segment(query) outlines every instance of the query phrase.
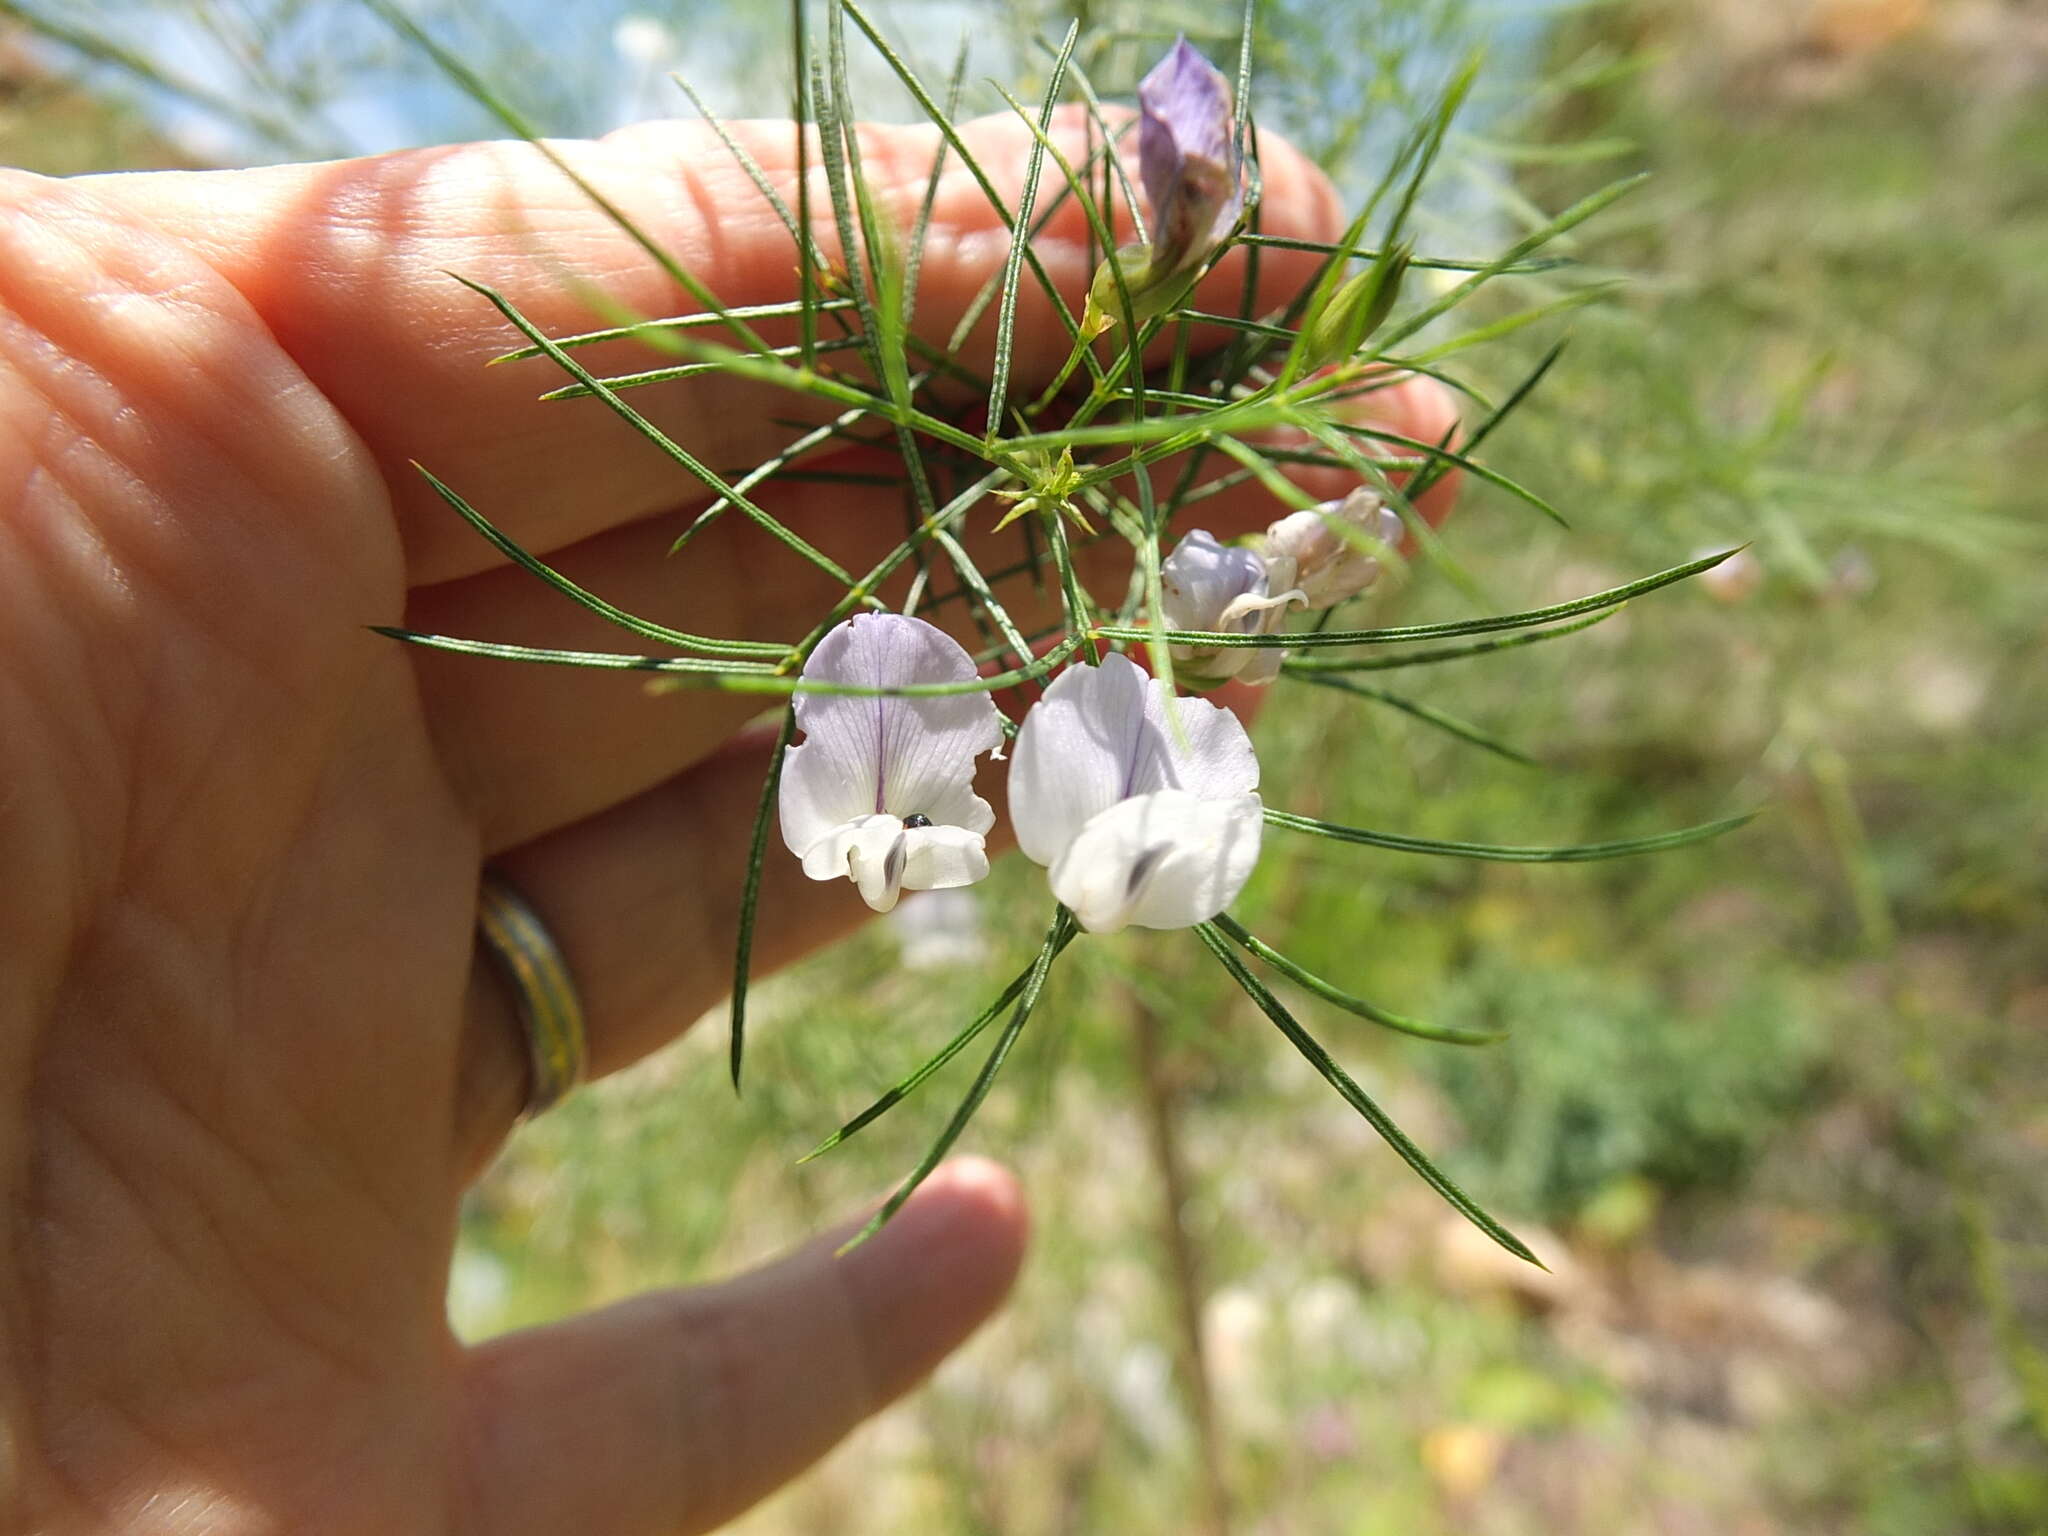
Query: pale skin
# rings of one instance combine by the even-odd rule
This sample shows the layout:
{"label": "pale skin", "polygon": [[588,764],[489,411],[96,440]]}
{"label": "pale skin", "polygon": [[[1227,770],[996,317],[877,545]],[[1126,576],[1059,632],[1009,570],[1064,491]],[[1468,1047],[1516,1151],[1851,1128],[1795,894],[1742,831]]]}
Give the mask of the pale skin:
{"label": "pale skin", "polygon": [[[841,1260],[831,1233],[768,1268],[713,1287],[661,1293],[470,1349],[452,1339],[443,1302],[458,1199],[511,1129],[526,1090],[518,1024],[472,938],[479,867],[494,860],[548,920],[584,991],[596,1074],[643,1057],[719,1000],[766,743],[743,730],[757,705],[705,693],[649,697],[636,679],[425,655],[367,632],[374,622],[593,650],[635,646],[497,558],[411,472],[419,458],[513,535],[627,609],[701,633],[793,639],[834,596],[831,582],[730,515],[677,563],[663,553],[703,491],[594,402],[537,405],[549,364],[480,365],[519,340],[444,268],[500,287],[551,333],[601,324],[567,274],[649,314],[685,305],[656,267],[528,147],[482,145],[271,171],[0,181],[0,1193],[0,1532],[659,1534],[711,1528],[786,1480],[930,1370],[1003,1300],[1025,1248],[1024,1205],[1006,1173],[973,1159],[944,1167],[880,1237]],[[707,133],[658,124],[564,151],[732,305],[795,296],[789,237]],[[786,442],[796,396],[694,380],[636,400],[713,465],[750,465]],[[918,329],[940,340],[1003,254],[1006,236],[956,161],[926,253]],[[900,537],[901,493],[889,487],[794,482],[762,493],[767,509],[858,570]],[[761,968],[794,960],[866,914],[849,886],[812,884],[771,858]],[[1264,153],[1267,230],[1334,239],[1344,216],[1322,178],[1270,137]],[[865,158],[906,229],[934,152],[929,131],[873,130]],[[1442,393],[1416,380],[1374,395],[1369,410],[1408,436],[1437,439],[1452,420]],[[1026,294],[1015,398],[1050,380],[1066,348],[1042,295]],[[1024,130],[993,119],[968,130],[1009,196],[1022,179]],[[1077,219],[1062,221],[1041,248],[1076,309],[1088,279]],[[1207,503],[1210,527],[1234,533],[1276,514],[1249,492]],[[772,177],[793,178],[787,125],[741,128]],[[1307,258],[1267,260],[1268,303],[1301,285]],[[1230,262],[1207,307],[1234,306],[1241,274]],[[615,351],[594,367],[649,366],[647,353]]]}

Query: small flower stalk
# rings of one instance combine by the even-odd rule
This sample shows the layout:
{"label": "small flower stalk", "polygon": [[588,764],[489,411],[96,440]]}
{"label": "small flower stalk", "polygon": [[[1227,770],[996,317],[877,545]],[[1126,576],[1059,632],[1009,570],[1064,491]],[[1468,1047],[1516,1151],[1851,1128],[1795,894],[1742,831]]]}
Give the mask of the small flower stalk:
{"label": "small flower stalk", "polygon": [[[995,822],[991,806],[972,792],[975,760],[1002,742],[1001,716],[985,692],[901,696],[799,692],[793,704],[804,741],[786,749],[778,801],[784,841],[812,880],[849,879],[872,910],[890,912],[903,890],[943,889],[974,884],[989,872],[984,838]],[[874,689],[969,683],[977,677],[973,661],[955,641],[925,621],[891,614],[860,614],[835,627],[813,651],[801,674],[804,682]]]}
{"label": "small flower stalk", "polygon": [[1129,926],[1174,930],[1207,921],[1226,908],[1242,890],[1259,856],[1263,826],[1257,758],[1237,716],[1204,700],[1178,697],[1122,655],[1110,654],[1097,666],[1074,665],[1060,675],[1024,719],[1013,752],[1009,783],[1010,806],[1021,850],[1048,871],[1052,892],[1090,933],[1113,933]]}

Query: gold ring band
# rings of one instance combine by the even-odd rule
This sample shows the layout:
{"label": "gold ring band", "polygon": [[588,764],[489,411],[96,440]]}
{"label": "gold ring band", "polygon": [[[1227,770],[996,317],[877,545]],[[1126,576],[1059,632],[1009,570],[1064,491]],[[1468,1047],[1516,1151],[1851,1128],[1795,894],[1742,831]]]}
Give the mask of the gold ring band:
{"label": "gold ring band", "polygon": [[587,1067],[587,1039],[582,1007],[561,952],[534,911],[505,879],[486,869],[480,882],[477,927],[484,949],[510,987],[526,1043],[530,1069],[529,1091],[524,1114],[530,1117],[550,1107],[581,1080]]}

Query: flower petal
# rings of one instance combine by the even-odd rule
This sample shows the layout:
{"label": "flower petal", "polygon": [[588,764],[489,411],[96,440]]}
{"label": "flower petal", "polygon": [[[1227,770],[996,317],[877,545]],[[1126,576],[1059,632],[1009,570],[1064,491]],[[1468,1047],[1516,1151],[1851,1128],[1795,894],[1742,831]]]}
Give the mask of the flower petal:
{"label": "flower petal", "polygon": [[1051,889],[1089,932],[1108,933],[1130,926],[1173,930],[1210,919],[1236,899],[1256,863],[1262,839],[1262,803],[1256,794],[1207,801],[1183,790],[1166,789],[1124,800],[1091,819],[1050,870]]}
{"label": "flower petal", "polygon": [[1400,518],[1375,491],[1361,486],[1342,499],[1288,515],[1268,526],[1263,542],[1270,586],[1276,584],[1284,563],[1288,584],[1299,584],[1307,607],[1326,608],[1347,600],[1368,588],[1380,574],[1380,563],[1367,548],[1361,547],[1361,538],[1397,551],[1405,531]]}
{"label": "flower petal", "polygon": [[879,813],[856,818],[839,825],[805,849],[802,856],[804,873],[813,880],[852,879],[871,908],[885,912],[895,905],[905,853],[906,830],[898,817]]}
{"label": "flower petal", "polygon": [[[1161,564],[1162,616],[1170,629],[1216,631],[1234,627],[1223,619],[1227,610],[1246,599],[1264,599],[1268,590],[1266,562],[1251,549],[1223,545],[1205,529],[1195,529],[1185,535]],[[1257,622],[1240,626],[1243,632],[1255,632]]]}
{"label": "flower petal", "polygon": [[1241,169],[1236,151],[1232,89],[1226,78],[1183,37],[1140,83],[1139,169],[1151,210],[1154,265],[1175,272],[1200,259],[1224,228],[1235,219],[1242,202]]}
{"label": "flower petal", "polygon": [[987,876],[988,864],[982,833],[955,826],[907,827],[895,816],[880,812],[855,819],[834,828],[803,852],[803,872],[813,880],[851,879],[868,905],[879,913],[892,910],[903,890],[941,889],[969,885]]}
{"label": "flower petal", "polygon": [[1287,652],[1278,648],[1262,649],[1242,648],[1236,653],[1243,658],[1234,675],[1236,681],[1249,686],[1259,687],[1268,686],[1278,678]]}
{"label": "flower petal", "polygon": [[960,826],[937,826],[910,830],[902,880],[904,890],[939,890],[971,885],[988,876],[989,866],[983,834]]}
{"label": "flower petal", "polygon": [[1022,851],[1037,864],[1052,865],[1089,819],[1126,796],[1133,762],[1154,733],[1146,720],[1147,679],[1143,671],[1121,655],[1111,654],[1099,666],[1073,665],[1061,672],[1025,716],[1012,750],[1008,784],[1011,816]]}
{"label": "flower petal", "polygon": [[[895,697],[798,693],[793,704],[804,741],[786,752],[779,807],[785,843],[800,854],[836,827],[860,817],[885,812],[900,818],[916,814],[983,833],[993,825],[992,809],[971,792],[975,758],[1001,743],[1000,715],[986,693],[970,692],[950,695]],[[830,631],[805,664],[803,680],[876,688],[968,682],[977,676],[973,661],[955,641],[925,621],[892,614],[859,614]]]}
{"label": "flower petal", "polygon": [[[1204,799],[1228,799],[1252,793],[1259,786],[1260,770],[1254,749],[1241,721],[1233,712],[1203,699],[1174,695],[1159,679],[1147,679],[1145,714],[1153,732],[1154,750],[1135,764],[1126,793],[1139,794],[1165,788],[1182,788]],[[1252,657],[1280,656],[1278,648],[1247,652]]]}
{"label": "flower petal", "polygon": [[1168,788],[1184,789],[1201,798],[1236,798],[1257,789],[1258,761],[1243,727],[1232,713],[1204,700],[1175,696],[1124,656],[1111,654],[1097,666],[1075,665],[1062,672],[1026,716],[1013,749],[1009,787],[1011,815],[1022,851],[1040,865],[1053,865],[1090,819],[1128,797]]}

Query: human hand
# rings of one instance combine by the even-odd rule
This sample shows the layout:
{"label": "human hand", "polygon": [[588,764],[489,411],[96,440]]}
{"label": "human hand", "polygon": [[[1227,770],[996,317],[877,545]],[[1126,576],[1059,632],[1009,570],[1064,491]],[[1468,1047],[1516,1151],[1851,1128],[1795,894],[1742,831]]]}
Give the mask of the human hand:
{"label": "human hand", "polygon": [[[492,860],[546,917],[585,996],[593,1072],[615,1071],[668,1040],[722,994],[748,832],[768,746],[742,731],[756,705],[721,694],[650,697],[633,677],[519,668],[409,651],[365,631],[372,622],[586,649],[618,649],[614,633],[492,554],[410,471],[419,458],[523,544],[627,609],[703,633],[789,639],[837,596],[815,570],[729,516],[672,563],[664,553],[700,490],[592,402],[538,406],[542,365],[480,366],[511,343],[496,314],[443,269],[498,286],[550,333],[596,323],[577,281],[652,315],[680,302],[647,258],[527,146],[479,145],[254,172],[5,180],[0,243],[0,394],[9,492],[0,529],[0,1065],[0,1528],[44,1532],[671,1532],[715,1525],[789,1477],[929,1369],[1000,1302],[1019,1262],[1026,1219],[1005,1174],[972,1161],[939,1173],[874,1241],[836,1260],[833,1236],[729,1285],[657,1295],[466,1350],[448,1332],[443,1301],[459,1196],[507,1134],[527,1094],[519,1024],[473,942],[479,866]],[[563,151],[732,305],[794,297],[789,239],[710,134],[657,124]],[[636,396],[661,425],[714,465],[751,464],[782,446],[791,397],[715,378]],[[1007,236],[971,181],[948,174],[924,259],[918,329],[940,341],[1005,252]],[[883,485],[771,482],[770,511],[846,563],[868,564],[898,538],[901,493]],[[783,964],[864,916],[860,903],[771,861],[758,965]],[[1268,136],[1265,228],[1330,240],[1344,223],[1326,183]],[[907,228],[936,145],[931,131],[875,129],[863,143],[884,207]],[[1064,361],[1065,335],[1027,285],[1019,320],[1019,393]],[[1408,437],[1441,437],[1449,403],[1415,380],[1371,398]],[[965,129],[1013,197],[1029,142],[1011,118]],[[1079,219],[1070,207],[1042,242],[1048,268],[1077,299],[1088,283]],[[793,176],[787,124],[738,128],[772,178]],[[1276,304],[1308,278],[1313,259],[1268,251],[1260,282]],[[1272,504],[1249,493],[1209,503],[1219,532],[1265,522]],[[1221,308],[1242,280],[1234,258],[1214,278]]]}

